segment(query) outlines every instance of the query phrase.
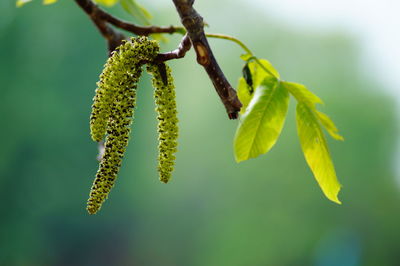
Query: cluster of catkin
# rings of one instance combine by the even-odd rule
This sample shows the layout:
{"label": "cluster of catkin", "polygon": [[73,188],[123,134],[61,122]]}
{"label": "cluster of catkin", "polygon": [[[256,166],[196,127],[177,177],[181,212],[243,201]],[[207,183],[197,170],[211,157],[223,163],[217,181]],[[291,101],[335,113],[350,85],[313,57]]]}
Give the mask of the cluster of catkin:
{"label": "cluster of catkin", "polygon": [[[98,82],[90,119],[91,138],[99,143],[105,136],[104,153],[101,159],[95,179],[90,192],[87,209],[90,214],[96,213],[106,199],[116,180],[129,139],[130,127],[133,120],[133,114],[136,103],[136,91],[138,82],[142,72],[142,65],[146,62],[152,62],[160,50],[157,42],[150,40],[145,37],[138,37],[125,42],[114,51],[105,65]],[[170,179],[174,164],[178,133],[176,112],[175,93],[170,69],[164,64],[155,64],[149,63],[148,70],[153,76],[153,84],[155,91],[156,108],[159,121],[158,129],[159,133],[159,166],[160,180],[166,182]]]}

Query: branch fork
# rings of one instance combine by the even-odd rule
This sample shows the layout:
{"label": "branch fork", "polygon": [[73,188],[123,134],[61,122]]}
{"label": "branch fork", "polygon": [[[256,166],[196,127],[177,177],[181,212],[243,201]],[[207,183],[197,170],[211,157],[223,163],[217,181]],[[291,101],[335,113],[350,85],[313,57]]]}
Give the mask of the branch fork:
{"label": "branch fork", "polygon": [[120,45],[125,36],[111,26],[123,29],[137,35],[147,36],[156,33],[181,33],[187,32],[181,41],[177,49],[166,53],[160,53],[155,59],[160,63],[174,59],[183,58],[192,45],[197,55],[197,62],[204,67],[218,94],[221,100],[224,105],[230,119],[236,119],[242,105],[239,100],[235,91],[226,78],[218,64],[208,43],[204,29],[204,23],[202,18],[193,7],[194,0],[172,0],[180,17],[182,24],[185,28],[172,26],[166,27],[148,26],[144,27],[123,21],[102,10],[90,0],[74,0],[90,18],[107,41],[109,55]]}

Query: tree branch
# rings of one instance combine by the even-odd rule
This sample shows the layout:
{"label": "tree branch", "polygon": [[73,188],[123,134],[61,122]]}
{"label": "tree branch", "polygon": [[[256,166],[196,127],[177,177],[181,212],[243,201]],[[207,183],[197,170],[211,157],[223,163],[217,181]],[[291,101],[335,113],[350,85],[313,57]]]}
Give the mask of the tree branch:
{"label": "tree branch", "polygon": [[171,26],[167,27],[149,26],[140,26],[127,22],[121,20],[102,10],[95,4],[90,0],[75,0],[76,3],[90,16],[92,20],[96,20],[104,22],[108,22],[116,27],[123,29],[132,33],[136,35],[147,36],[150,34],[159,33],[168,33],[170,34],[175,33],[179,33],[184,34],[185,30],[181,27],[177,27]]}
{"label": "tree branch", "polygon": [[204,32],[204,26],[203,19],[196,11],[193,7],[194,0],[173,0],[178,13],[180,15],[181,21],[186,30],[189,37],[190,38],[197,55],[197,62],[204,67],[210,78],[227,111],[228,115],[230,119],[236,119],[242,105],[237,96],[236,92],[227,80],[216,60],[209,45]]}

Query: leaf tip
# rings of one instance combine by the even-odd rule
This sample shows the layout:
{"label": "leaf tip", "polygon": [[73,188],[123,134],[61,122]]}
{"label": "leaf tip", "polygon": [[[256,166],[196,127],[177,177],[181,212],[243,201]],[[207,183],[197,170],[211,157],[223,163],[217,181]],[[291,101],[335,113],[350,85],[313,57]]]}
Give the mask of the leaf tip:
{"label": "leaf tip", "polygon": [[239,163],[243,161],[248,160],[242,157],[239,157],[236,155],[235,154],[235,159],[236,163]]}
{"label": "leaf tip", "polygon": [[342,205],[342,202],[339,200],[337,196],[336,195],[335,199],[331,199],[331,201],[334,201],[332,202],[339,204],[337,205]]}
{"label": "leaf tip", "polygon": [[341,189],[341,185],[339,183],[339,185],[336,190],[337,191],[332,191],[331,193],[327,194],[326,195],[327,198],[331,201],[339,205],[342,205],[342,202],[339,200],[338,195]]}
{"label": "leaf tip", "polygon": [[336,140],[340,141],[344,141],[344,137],[336,132],[333,131],[329,129],[327,129],[328,132],[331,137]]}
{"label": "leaf tip", "polygon": [[333,131],[329,129],[327,129],[328,132],[331,137],[336,140],[340,141],[344,141],[344,137],[336,132]]}
{"label": "leaf tip", "polygon": [[49,5],[53,4],[59,0],[43,0],[43,5]]}
{"label": "leaf tip", "polygon": [[339,135],[336,137],[336,140],[343,141],[345,140],[343,136]]}

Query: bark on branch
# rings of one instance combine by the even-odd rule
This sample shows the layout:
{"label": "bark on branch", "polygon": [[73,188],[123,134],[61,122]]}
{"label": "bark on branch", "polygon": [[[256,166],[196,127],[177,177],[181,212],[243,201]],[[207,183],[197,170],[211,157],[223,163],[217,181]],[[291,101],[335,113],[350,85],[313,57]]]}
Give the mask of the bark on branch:
{"label": "bark on branch", "polygon": [[204,26],[203,19],[196,11],[193,7],[194,0],[173,0],[174,3],[183,25],[186,29],[195,51],[197,55],[197,62],[204,67],[210,78],[227,111],[228,115],[230,119],[236,119],[242,105],[239,100],[235,91],[226,78],[218,64],[207,41],[204,31]]}

